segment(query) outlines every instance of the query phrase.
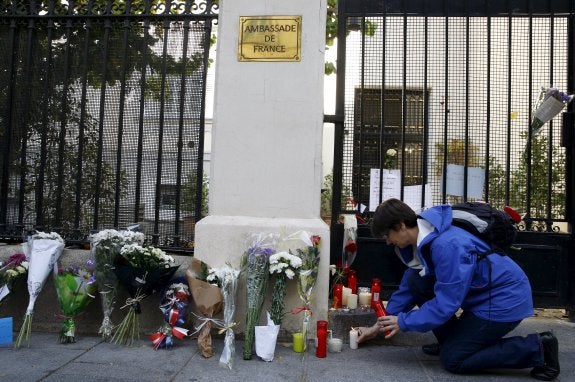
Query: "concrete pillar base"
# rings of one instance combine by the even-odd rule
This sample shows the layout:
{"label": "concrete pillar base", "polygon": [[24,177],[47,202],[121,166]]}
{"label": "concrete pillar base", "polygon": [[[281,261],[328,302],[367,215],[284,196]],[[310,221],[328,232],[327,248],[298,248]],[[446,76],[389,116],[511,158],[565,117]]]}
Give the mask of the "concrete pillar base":
{"label": "concrete pillar base", "polygon": [[[315,320],[327,320],[327,315],[329,288],[329,262],[330,252],[329,227],[320,219],[261,218],[257,217],[210,215],[196,224],[196,237],[194,257],[204,262],[211,267],[221,267],[227,263],[239,268],[242,256],[249,244],[248,238],[253,234],[264,233],[278,233],[284,237],[298,231],[305,231],[310,234],[321,236],[321,257],[319,267],[318,279],[314,290],[311,331],[315,332]],[[296,287],[296,281],[292,280],[288,284],[285,306],[287,313],[282,323],[282,329],[291,332],[300,331],[303,319],[303,314],[292,315],[290,309],[302,306]],[[238,331],[243,331],[245,323],[246,292],[245,275],[240,278],[236,307],[236,319],[239,323]],[[265,324],[266,317],[265,312],[271,304],[271,290],[273,286],[270,282],[262,313],[261,324]],[[207,254],[218,254],[211,257]]]}

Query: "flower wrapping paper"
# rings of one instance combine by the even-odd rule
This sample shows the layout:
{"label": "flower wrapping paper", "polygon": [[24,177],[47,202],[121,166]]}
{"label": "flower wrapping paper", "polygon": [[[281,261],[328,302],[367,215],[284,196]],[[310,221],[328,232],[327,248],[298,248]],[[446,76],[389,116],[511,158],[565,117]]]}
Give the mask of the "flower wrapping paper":
{"label": "flower wrapping paper", "polygon": [[53,270],[64,249],[64,242],[58,233],[50,232],[52,233],[37,232],[28,239],[27,243],[23,246],[25,254],[29,261],[27,284],[29,295],[29,303],[26,310],[23,323],[14,347],[19,348],[24,340],[29,348],[30,342],[31,327],[33,316],[35,303],[46,282],[47,277]]}
{"label": "flower wrapping paper", "polygon": [[57,316],[63,320],[59,338],[60,343],[72,343],[76,342],[76,330],[75,317],[82,313],[95,297],[97,290],[97,286],[94,274],[95,264],[91,259],[85,266],[79,267],[69,267],[65,268],[57,267],[54,268],[54,282],[61,311]]}
{"label": "flower wrapping paper", "polygon": [[213,348],[211,333],[212,323],[213,317],[221,312],[223,308],[223,296],[221,290],[218,286],[209,283],[200,279],[202,271],[203,263],[197,259],[193,259],[186,271],[186,276],[195,307],[201,316],[201,323],[195,328],[198,335],[197,341],[199,353],[205,358],[209,358],[215,355]]}

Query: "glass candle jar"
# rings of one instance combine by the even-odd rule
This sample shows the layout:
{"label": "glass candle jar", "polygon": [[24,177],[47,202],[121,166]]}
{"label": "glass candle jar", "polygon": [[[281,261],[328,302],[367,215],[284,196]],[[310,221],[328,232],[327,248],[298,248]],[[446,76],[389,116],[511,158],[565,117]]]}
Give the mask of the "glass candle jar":
{"label": "glass candle jar", "polygon": [[358,300],[360,308],[364,309],[368,309],[370,307],[372,295],[371,297],[371,291],[369,287],[359,287],[358,290]]}

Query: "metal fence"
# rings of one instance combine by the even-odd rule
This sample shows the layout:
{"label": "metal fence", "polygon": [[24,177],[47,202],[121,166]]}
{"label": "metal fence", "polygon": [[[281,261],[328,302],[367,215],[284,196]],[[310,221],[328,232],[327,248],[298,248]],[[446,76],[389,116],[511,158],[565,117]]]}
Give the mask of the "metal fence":
{"label": "metal fence", "polygon": [[0,5],[0,55],[4,57],[0,72],[0,241],[19,241],[32,230],[58,231],[69,244],[85,244],[91,232],[106,228],[125,228],[136,224],[145,233],[152,244],[173,249],[192,250],[195,222],[201,218],[207,186],[203,173],[204,118],[206,81],[213,24],[217,22],[218,3],[210,0],[163,1],[141,0],[51,1],[4,1]]}
{"label": "metal fence", "polygon": [[560,90],[573,92],[573,68],[568,66],[573,51],[569,41],[573,15],[567,2],[553,2],[543,5],[527,1],[520,4],[494,4],[490,2],[427,2],[423,1],[355,3],[351,1],[340,1],[340,53],[338,57],[338,86],[342,86],[339,113],[344,117],[340,148],[336,146],[336,156],[341,155],[341,193],[354,199],[357,204],[342,206],[342,210],[356,210],[369,218],[379,203],[390,197],[402,198],[418,210],[435,204],[468,200],[485,200],[496,206],[512,205],[524,216],[525,230],[558,231],[566,230],[566,152],[562,144],[562,114],[557,115],[537,134],[529,129],[540,100],[542,87],[554,87]]}
{"label": "metal fence", "polygon": [[[337,71],[336,111],[323,119],[335,124],[331,256],[333,262],[341,258],[343,227],[336,219],[340,212],[362,215],[368,222],[379,202],[391,197],[401,198],[417,211],[435,204],[484,199],[497,207],[512,206],[524,217],[514,248],[508,253],[526,272],[531,282],[535,306],[565,308],[571,312],[575,311],[573,272],[575,268],[573,233],[575,197],[575,102],[571,103],[537,133],[530,129],[543,87],[553,87],[570,94],[575,93],[575,3],[571,0],[534,1],[446,0],[364,1],[338,0]],[[352,266],[357,272],[359,284],[367,285],[373,277],[381,278],[384,295],[389,295],[399,284],[404,267],[384,240],[371,237],[369,224],[359,224],[357,255]],[[340,200],[352,200],[346,206]]]}

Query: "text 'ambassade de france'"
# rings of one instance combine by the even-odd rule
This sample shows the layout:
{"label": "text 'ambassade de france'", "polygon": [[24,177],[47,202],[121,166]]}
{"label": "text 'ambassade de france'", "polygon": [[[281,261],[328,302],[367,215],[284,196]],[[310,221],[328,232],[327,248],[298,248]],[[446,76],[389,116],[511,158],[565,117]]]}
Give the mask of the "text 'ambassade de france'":
{"label": "text 'ambassade de france'", "polygon": [[239,61],[299,61],[300,57],[301,21],[301,16],[256,16],[252,17],[240,17],[239,56]]}
{"label": "text 'ambassade de france'", "polygon": [[[268,33],[297,32],[297,25],[282,24],[284,25],[246,25],[244,32],[245,34],[252,33]],[[272,45],[265,45],[253,44],[253,52],[275,52],[282,53],[286,52],[286,46],[282,44]],[[270,35],[265,37],[265,41],[267,44],[276,42],[276,36]]]}

